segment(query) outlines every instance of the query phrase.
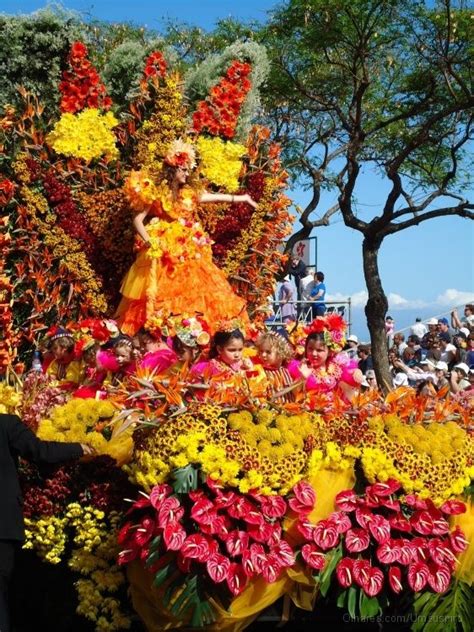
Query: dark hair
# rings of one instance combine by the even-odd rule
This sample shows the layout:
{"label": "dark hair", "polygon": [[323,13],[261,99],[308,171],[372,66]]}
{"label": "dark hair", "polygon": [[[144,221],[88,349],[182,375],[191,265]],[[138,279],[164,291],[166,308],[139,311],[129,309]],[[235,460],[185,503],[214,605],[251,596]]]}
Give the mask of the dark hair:
{"label": "dark hair", "polygon": [[327,346],[327,344],[324,337],[324,332],[311,332],[306,339],[305,344],[305,356],[307,351],[307,349],[310,341],[319,341],[323,343],[323,344]]}
{"label": "dark hair", "polygon": [[407,340],[408,343],[412,342],[417,345],[420,344],[420,339],[417,335],[413,334],[409,336]]}
{"label": "dark hair", "polygon": [[324,273],[320,272],[316,272],[316,277],[318,280],[319,281],[324,281],[325,275],[324,277]]}
{"label": "dark hair", "polygon": [[217,331],[213,336],[210,348],[209,355],[211,359],[218,356],[218,351],[217,347],[221,347],[227,344],[230,340],[235,339],[242,340],[240,341],[244,342],[244,337],[242,333],[239,329],[236,329],[232,331]]}
{"label": "dark hair", "polygon": [[65,349],[70,352],[74,349],[75,344],[74,339],[70,336],[63,336],[55,338],[51,341],[50,346],[50,350],[56,342],[61,348]]}

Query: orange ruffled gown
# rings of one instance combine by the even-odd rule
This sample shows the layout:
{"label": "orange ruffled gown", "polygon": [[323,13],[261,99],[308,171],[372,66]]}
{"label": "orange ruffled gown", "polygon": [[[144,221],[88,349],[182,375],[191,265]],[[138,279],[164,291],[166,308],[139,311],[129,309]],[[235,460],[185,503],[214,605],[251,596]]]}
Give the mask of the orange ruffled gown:
{"label": "orange ruffled gown", "polygon": [[163,196],[159,204],[154,204],[148,216],[152,218],[146,227],[150,240],[151,248],[145,249],[142,239],[138,238],[141,243],[137,257],[122,282],[121,291],[123,297],[117,310],[116,317],[121,330],[126,334],[134,335],[150,317],[162,310],[164,315],[181,314],[191,315],[196,312],[201,313],[213,330],[219,320],[237,318],[248,322],[245,300],[234,293],[223,272],[212,261],[211,241],[194,217],[194,210],[198,199],[191,189],[184,188],[180,193],[180,198],[175,202]]}

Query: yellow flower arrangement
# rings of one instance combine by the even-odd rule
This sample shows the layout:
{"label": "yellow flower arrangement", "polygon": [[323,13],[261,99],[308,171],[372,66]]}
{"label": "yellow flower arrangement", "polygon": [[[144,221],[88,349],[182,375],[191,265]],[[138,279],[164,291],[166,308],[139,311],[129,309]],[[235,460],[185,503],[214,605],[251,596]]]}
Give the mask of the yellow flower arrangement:
{"label": "yellow flower arrangement", "polygon": [[25,541],[23,545],[23,549],[34,549],[42,559],[52,564],[59,564],[65,549],[67,538],[65,530],[68,520],[66,517],[50,516],[38,519],[25,518]]}
{"label": "yellow flower arrangement", "polygon": [[118,125],[118,121],[110,111],[104,114],[95,108],[87,108],[76,114],[64,113],[46,138],[57,153],[90,161],[104,155],[111,159],[117,158],[119,153],[115,144],[116,138],[111,130]]}
{"label": "yellow flower arrangement", "polygon": [[212,242],[204,232],[199,223],[188,221],[183,219],[171,222],[155,218],[147,225],[147,230],[150,237],[150,247],[146,254],[152,258],[161,259],[167,266],[171,268],[190,259],[210,259],[212,255],[211,246]]}
{"label": "yellow flower arrangement", "polygon": [[65,442],[70,441],[90,444],[99,454],[107,454],[121,464],[130,459],[133,448],[133,441],[132,436],[133,429],[131,425],[123,432],[118,432],[114,435],[112,430],[113,424],[109,424],[111,435],[107,438],[103,435],[104,426],[112,422],[116,409],[110,401],[99,401],[91,399],[72,399],[64,405],[55,407],[51,413],[49,419],[41,420],[38,431],[38,437],[45,440],[52,440]]}
{"label": "yellow flower arrangement", "polygon": [[202,174],[212,183],[232,193],[239,188],[239,178],[242,168],[241,158],[247,153],[246,147],[240,144],[231,142],[227,142],[218,137],[209,138],[203,137],[199,137],[196,143],[200,158],[200,166]]}
{"label": "yellow flower arrangement", "polygon": [[20,392],[15,388],[5,382],[0,382],[0,414],[15,414],[19,409],[21,402],[22,397]]}

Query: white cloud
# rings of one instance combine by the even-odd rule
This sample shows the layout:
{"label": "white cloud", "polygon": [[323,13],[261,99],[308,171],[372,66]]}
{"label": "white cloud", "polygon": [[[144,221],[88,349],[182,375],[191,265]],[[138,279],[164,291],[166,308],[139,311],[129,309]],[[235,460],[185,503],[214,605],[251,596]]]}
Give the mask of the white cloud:
{"label": "white cloud", "polygon": [[452,289],[446,289],[443,294],[440,294],[434,303],[445,306],[454,307],[459,306],[463,304],[474,302],[474,292],[464,291],[459,290],[451,288]]}
{"label": "white cloud", "polygon": [[[366,290],[361,291],[357,292],[350,296],[351,302],[352,307],[359,308],[364,308],[367,301],[368,295]],[[349,297],[347,294],[343,294],[339,292],[339,293],[330,294],[326,294],[326,300],[330,302],[346,302]]]}

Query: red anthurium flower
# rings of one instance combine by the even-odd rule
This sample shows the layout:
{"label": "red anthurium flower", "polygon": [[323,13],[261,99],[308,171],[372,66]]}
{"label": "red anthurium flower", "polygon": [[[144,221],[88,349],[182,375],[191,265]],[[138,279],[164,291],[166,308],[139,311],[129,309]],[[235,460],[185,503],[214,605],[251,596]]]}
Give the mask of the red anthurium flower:
{"label": "red anthurium flower", "polygon": [[313,540],[314,531],[315,525],[309,521],[305,519],[301,520],[301,515],[299,520],[296,526],[297,530],[308,540]]}
{"label": "red anthurium flower", "polygon": [[253,505],[246,514],[243,519],[247,524],[259,525],[264,522],[264,516],[258,508]]}
{"label": "red anthurium flower", "polygon": [[135,526],[131,521],[127,521],[122,527],[119,532],[117,537],[117,541],[119,545],[123,545],[130,537],[132,535],[133,531],[136,527]]}
{"label": "red anthurium flower", "polygon": [[384,507],[393,511],[399,512],[401,508],[401,505],[399,501],[390,497],[384,497],[380,499],[380,501],[379,506]]}
{"label": "red anthurium flower", "polygon": [[219,583],[227,579],[227,577],[231,564],[230,560],[225,556],[217,552],[216,552],[207,560],[206,565],[207,571],[212,580],[216,583]]}
{"label": "red anthurium flower", "polygon": [[383,483],[379,482],[372,485],[366,489],[371,495],[378,497],[390,496],[400,489],[401,487],[400,483],[394,479],[390,479]]}
{"label": "red anthurium flower", "polygon": [[369,546],[370,540],[370,536],[367,530],[360,528],[354,528],[348,530],[345,535],[345,545],[348,551],[351,553],[359,552],[365,550]]}
{"label": "red anthurium flower", "polygon": [[338,531],[340,534],[344,533],[351,528],[352,524],[350,519],[348,515],[341,511],[339,512],[334,512],[329,516],[329,520],[333,522],[336,526]]}
{"label": "red anthurium flower", "polygon": [[336,571],[336,575],[340,585],[344,588],[351,586],[354,580],[353,572],[354,560],[351,558],[345,557],[339,562]]}
{"label": "red anthurium flower", "polygon": [[[236,494],[232,504],[226,505],[228,508],[228,514],[232,517],[238,519],[244,519],[247,513],[251,511],[255,507],[249,500],[242,496],[238,497]],[[220,504],[220,500],[224,495],[220,495],[216,500],[216,505]]]}
{"label": "red anthurium flower", "polygon": [[285,500],[280,496],[276,495],[272,495],[268,496],[263,496],[261,502],[261,510],[264,516],[271,518],[280,518],[284,516],[286,512],[287,508],[287,504]]}
{"label": "red anthurium flower", "polygon": [[124,565],[134,560],[138,557],[140,551],[136,548],[132,548],[134,549],[129,548],[120,552],[118,555],[118,560],[117,560],[119,565]]}
{"label": "red anthurium flower", "polygon": [[281,540],[282,530],[280,523],[276,522],[270,524],[270,533],[269,537],[267,541],[267,545],[271,547],[277,546]]}
{"label": "red anthurium flower", "polygon": [[163,532],[163,537],[165,545],[168,550],[172,550],[176,551],[180,550],[184,543],[186,539],[186,532],[180,524],[176,523],[169,523],[165,528]]}
{"label": "red anthurium flower", "polygon": [[450,585],[451,579],[451,569],[446,565],[440,565],[430,564],[429,570],[428,583],[432,590],[438,593],[442,593],[446,591]]}
{"label": "red anthurium flower", "polygon": [[279,557],[272,552],[268,554],[265,560],[262,564],[262,575],[267,583],[272,583],[277,580],[281,570],[282,566],[280,563]]}
{"label": "red anthurium flower", "polygon": [[236,493],[232,491],[228,491],[224,493],[218,491],[217,495],[214,501],[215,506],[222,508],[226,508],[231,506],[237,501],[238,497]]}
{"label": "red anthurium flower", "polygon": [[405,503],[409,506],[419,510],[423,510],[427,509],[428,506],[426,501],[421,499],[417,496],[413,494],[410,494],[405,497]]}
{"label": "red anthurium flower", "polygon": [[396,541],[396,540],[389,538],[378,547],[376,552],[377,558],[381,563],[386,564],[392,564],[399,560],[400,553],[400,549]]}
{"label": "red anthurium flower", "polygon": [[149,517],[145,517],[141,522],[139,527],[135,531],[134,538],[136,543],[140,546],[144,546],[151,538],[154,532],[155,526],[155,521]]}
{"label": "red anthurium flower", "polygon": [[215,520],[217,516],[217,510],[213,503],[207,498],[203,497],[195,502],[191,510],[191,516],[197,523],[202,524],[209,524]]}
{"label": "red anthurium flower", "polygon": [[247,532],[252,539],[258,542],[267,543],[272,537],[274,533],[273,525],[269,523],[264,522],[259,525],[252,525],[248,528]]}
{"label": "red anthurium flower", "polygon": [[[242,554],[242,563],[243,569],[245,573],[249,578],[255,575],[259,572],[256,568],[253,561],[251,551],[250,549],[245,549]],[[257,546],[262,546],[260,545],[254,545]],[[263,546],[262,549],[263,552]]]}
{"label": "red anthurium flower", "polygon": [[336,496],[335,501],[335,506],[339,509],[343,511],[350,512],[355,510],[357,505],[357,497],[356,493],[352,490],[346,490],[341,492]]}
{"label": "red anthurium flower", "polygon": [[263,546],[261,544],[253,543],[250,547],[250,555],[253,567],[255,568],[255,572],[261,573],[263,566],[266,561],[267,556]]}
{"label": "red anthurium flower", "polygon": [[444,503],[439,509],[444,513],[450,515],[456,515],[460,514],[465,513],[466,509],[465,503],[455,500],[449,500]]}
{"label": "red anthurium flower", "polygon": [[432,559],[439,565],[446,565],[452,566],[455,564],[456,558],[449,544],[447,541],[443,541],[439,538],[433,538],[428,541],[427,546],[429,552]]}
{"label": "red anthurium flower", "polygon": [[420,537],[414,537],[410,542],[410,547],[412,551],[412,561],[426,562],[428,558],[428,546],[429,542],[426,538]]}
{"label": "red anthurium flower", "polygon": [[206,484],[209,489],[216,494],[220,493],[224,488],[224,484],[219,481],[217,481],[208,476],[206,480]]}
{"label": "red anthurium flower", "polygon": [[241,564],[233,563],[231,562],[228,569],[226,578],[227,584],[232,594],[236,596],[241,593],[244,589],[248,580],[247,576],[244,572],[243,568]]}
{"label": "red anthurium flower", "polygon": [[184,558],[197,559],[202,562],[207,562],[210,556],[208,541],[202,534],[193,534],[188,536],[181,548],[181,552]]}
{"label": "red anthurium flower", "polygon": [[158,512],[158,524],[161,528],[165,528],[169,524],[175,523],[179,521],[184,514],[184,510],[181,506],[178,498],[174,496],[170,496],[163,501]]}
{"label": "red anthurium flower", "polygon": [[293,495],[294,493],[296,499],[299,501],[300,505],[306,508],[305,512],[308,513],[313,509],[316,502],[316,495],[314,490],[312,486],[307,482],[302,480],[297,483],[292,489]]}
{"label": "red anthurium flower", "polygon": [[400,567],[396,566],[391,566],[388,571],[388,576],[389,584],[393,592],[397,594],[401,592],[403,588],[401,581],[401,575],[402,575]]}
{"label": "red anthurium flower", "polygon": [[231,528],[231,520],[227,516],[219,515],[216,513],[212,515],[209,513],[209,522],[205,524],[200,522],[199,529],[203,534],[216,535],[223,541],[228,537],[229,531]]}
{"label": "red anthurium flower", "polygon": [[398,543],[399,549],[399,562],[403,565],[408,565],[414,560],[415,554],[414,548],[412,546],[410,541],[404,538],[395,541]]}
{"label": "red anthurium flower", "polygon": [[423,562],[414,562],[409,565],[408,570],[408,583],[414,592],[418,592],[422,590],[427,584],[430,573],[429,569],[427,564]]}
{"label": "red anthurium flower", "polygon": [[430,513],[424,509],[420,511],[416,511],[410,519],[410,521],[415,531],[416,531],[422,535],[431,535],[433,532],[433,520]]}
{"label": "red anthurium flower", "polygon": [[362,528],[367,529],[369,524],[372,520],[374,518],[374,514],[367,508],[363,507],[357,507],[356,509],[355,516],[358,523]]}
{"label": "red anthurium flower", "polygon": [[369,523],[369,530],[373,537],[378,543],[382,543],[390,538],[390,524],[388,520],[384,517],[380,515],[374,515],[373,519]]}
{"label": "red anthurium flower", "polygon": [[295,561],[295,557],[294,552],[289,544],[285,540],[281,540],[273,547],[271,552],[276,555],[282,567],[290,567],[294,565]]}
{"label": "red anthurium flower", "polygon": [[404,532],[411,533],[412,527],[409,521],[401,515],[396,515],[394,516],[390,516],[388,520],[392,529]]}
{"label": "red anthurium flower", "polygon": [[467,547],[469,543],[466,539],[464,534],[460,527],[457,525],[450,535],[450,540],[451,546],[454,552],[458,554],[464,551]]}
{"label": "red anthurium flower", "polygon": [[143,497],[138,499],[138,500],[134,502],[130,510],[127,512],[128,514],[135,510],[137,510],[151,506],[150,505],[150,499],[147,497]]}
{"label": "red anthurium flower", "polygon": [[315,543],[307,543],[302,546],[301,551],[302,556],[306,563],[313,569],[320,570],[324,568],[326,561],[326,556]]}
{"label": "red anthurium flower", "polygon": [[376,596],[382,589],[384,577],[382,572],[379,568],[375,567],[370,567],[368,571],[368,577],[362,586],[365,593],[370,597]]}
{"label": "red anthurium flower", "polygon": [[365,559],[356,559],[353,563],[352,570],[353,576],[357,584],[362,587],[368,582],[369,572],[371,565],[369,561]]}
{"label": "red anthurium flower", "polygon": [[191,558],[185,558],[182,553],[183,552],[179,551],[176,559],[179,570],[184,574],[188,574],[190,570],[191,566],[192,560]]}
{"label": "red anthurium flower", "polygon": [[225,542],[227,550],[230,556],[234,557],[242,555],[243,551],[247,549],[249,545],[249,536],[247,532],[239,530],[234,530],[229,533],[227,538]]}
{"label": "red anthurium flower", "polygon": [[315,527],[313,535],[314,542],[323,550],[327,550],[334,547],[339,541],[340,536],[336,524],[329,520],[321,520]]}

